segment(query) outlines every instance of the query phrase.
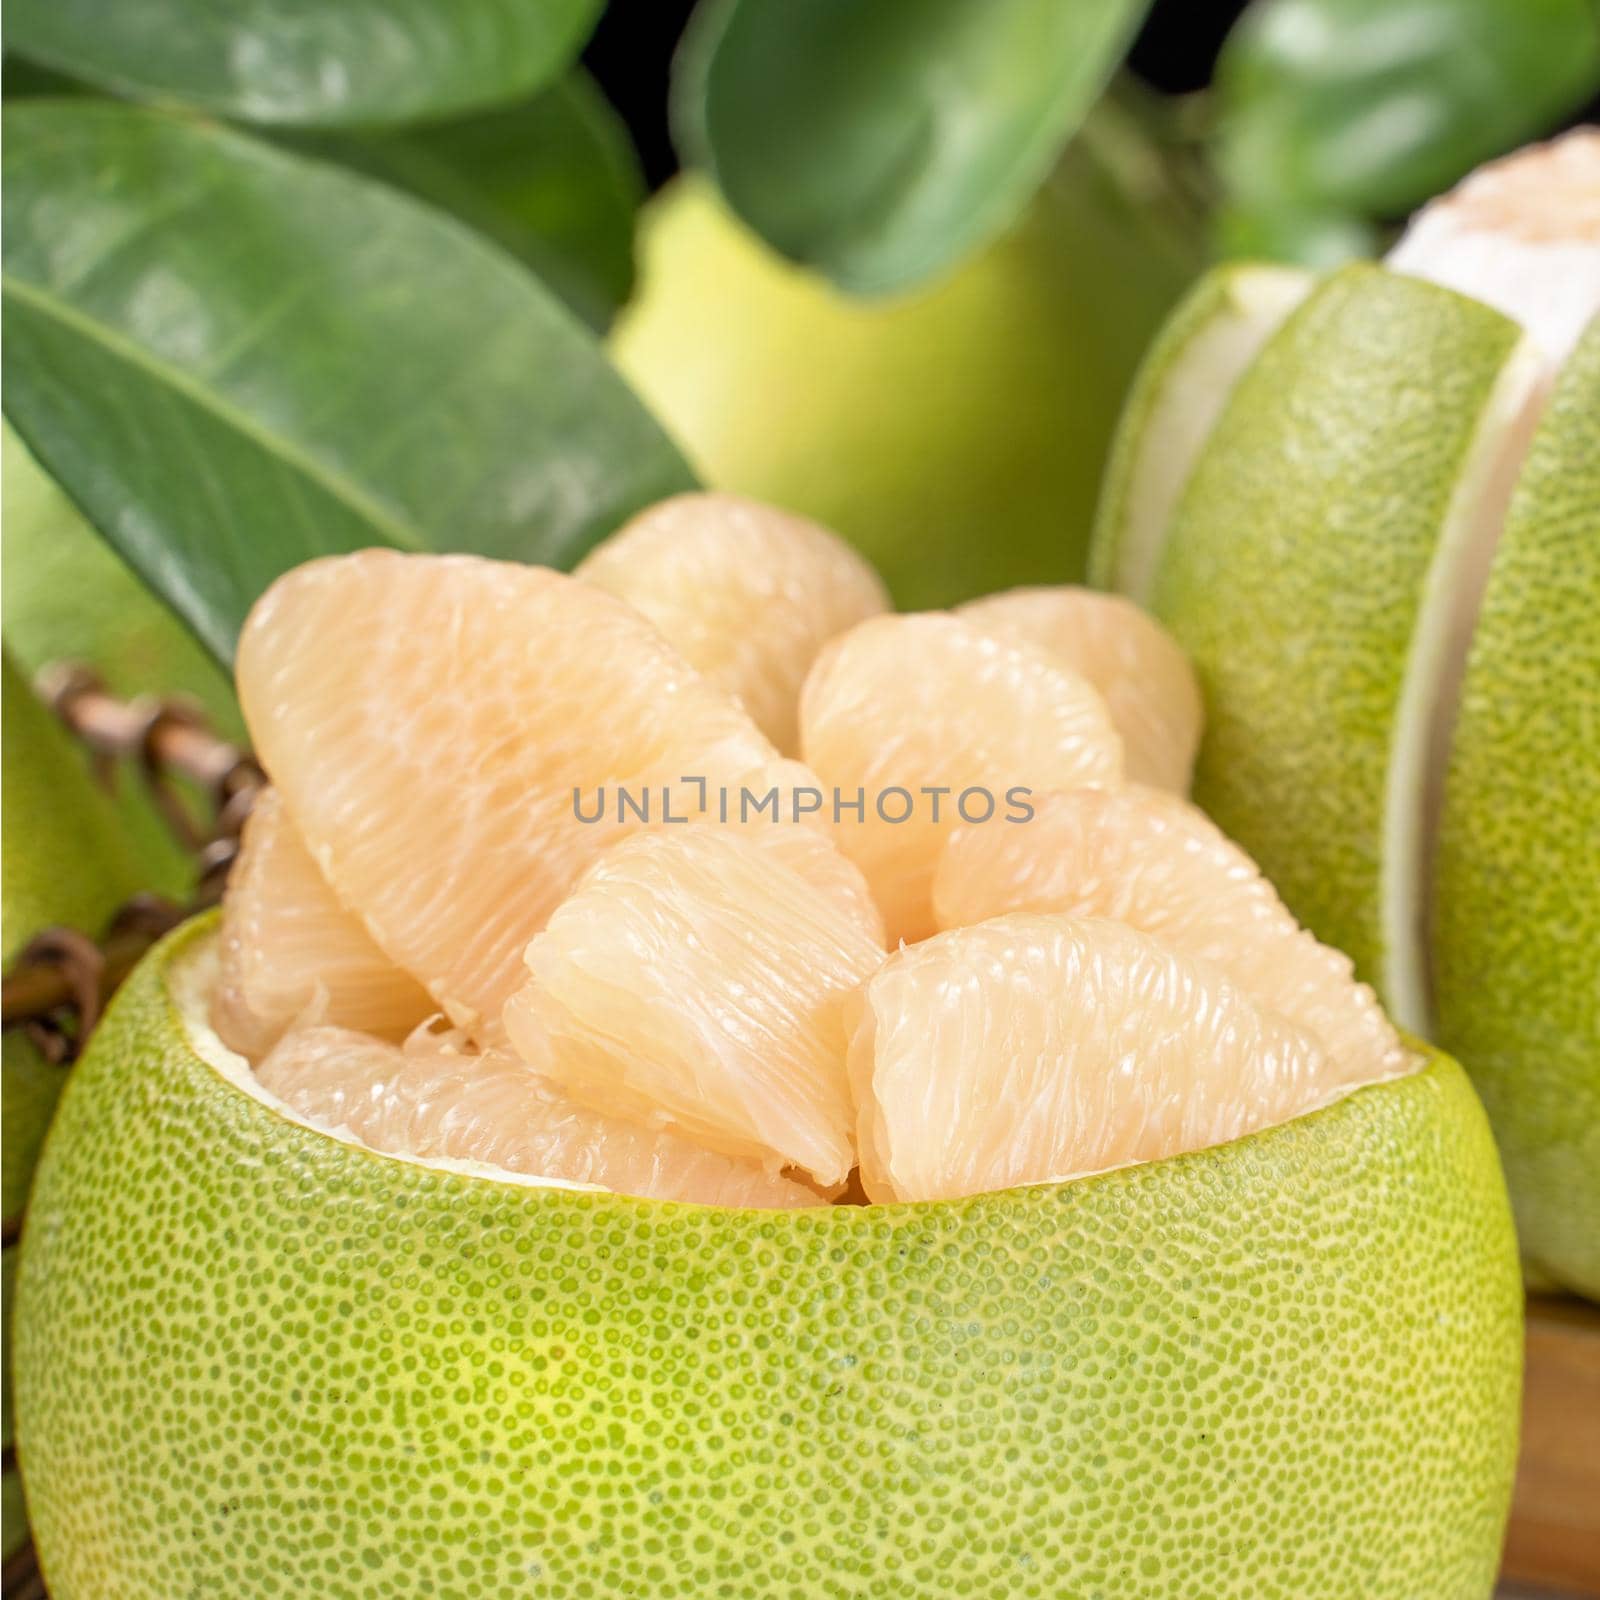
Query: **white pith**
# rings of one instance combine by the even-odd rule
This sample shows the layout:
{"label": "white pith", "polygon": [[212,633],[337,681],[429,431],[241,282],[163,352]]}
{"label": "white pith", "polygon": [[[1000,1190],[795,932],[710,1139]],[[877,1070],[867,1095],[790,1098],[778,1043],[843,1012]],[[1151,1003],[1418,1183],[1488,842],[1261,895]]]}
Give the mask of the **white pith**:
{"label": "white pith", "polygon": [[1315,275],[1286,267],[1250,266],[1237,268],[1230,276],[1224,307],[1199,329],[1169,363],[1139,439],[1123,527],[1117,541],[1116,589],[1147,606],[1170,524],[1197,461],[1236,384],[1275,331],[1307,295],[1316,282]]}
{"label": "white pith", "polygon": [[1401,1027],[1425,1036],[1431,1024],[1426,914],[1431,897],[1432,855],[1442,801],[1444,773],[1471,639],[1515,483],[1551,385],[1547,359],[1535,339],[1524,336],[1505,361],[1479,419],[1468,460],[1455,485],[1418,606],[1393,726],[1385,789],[1380,892],[1384,955],[1384,990],[1392,1016]]}
{"label": "white pith", "polygon": [[215,934],[196,944],[173,963],[166,978],[187,1039],[194,1051],[222,1079],[285,1120],[356,1149],[373,1158],[524,1187],[601,1194],[614,1193],[601,1186],[527,1174],[480,1162],[447,1158],[428,1158],[378,1149],[363,1141],[348,1128],[310,1120],[264,1087],[248,1060],[225,1044],[209,1023],[211,1000],[219,975],[219,946]]}

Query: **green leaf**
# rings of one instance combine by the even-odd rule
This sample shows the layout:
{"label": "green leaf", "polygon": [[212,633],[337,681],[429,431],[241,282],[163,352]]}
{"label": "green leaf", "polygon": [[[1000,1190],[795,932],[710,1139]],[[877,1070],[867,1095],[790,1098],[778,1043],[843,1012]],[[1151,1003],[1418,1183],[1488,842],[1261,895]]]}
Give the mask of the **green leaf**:
{"label": "green leaf", "polygon": [[1475,166],[1547,130],[1600,89],[1600,13],[1592,0],[1256,0],[1228,38],[1216,75],[1220,165],[1237,201],[1263,211],[1399,216],[1447,187]]}
{"label": "green leaf", "polygon": [[675,69],[674,122],[680,145],[710,167],[732,208],[782,254],[824,271],[846,289],[867,294],[899,289],[946,268],[1005,228],[1022,210],[1113,71],[1147,7],[1145,0],[760,0],[726,0],[701,7]]}
{"label": "green leaf", "polygon": [[574,318],[508,256],[451,220],[372,182],[181,116],[89,101],[24,103],[4,111],[5,409],[35,454],[118,550],[226,661],[247,608],[277,574],[318,553],[374,545],[465,550],[565,567],[638,507],[693,483],[682,459]]}
{"label": "green leaf", "polygon": [[520,99],[558,75],[575,58],[591,27],[602,0],[134,0],[9,0],[5,14],[5,48],[123,95],[186,102],[247,121],[314,126],[387,125],[442,117]]}
{"label": "green leaf", "polygon": [[576,70],[528,103],[467,119],[389,132],[296,135],[295,146],[360,170],[454,214],[523,260],[591,326],[603,331],[632,288],[634,218],[645,189],[627,129],[591,80]]}

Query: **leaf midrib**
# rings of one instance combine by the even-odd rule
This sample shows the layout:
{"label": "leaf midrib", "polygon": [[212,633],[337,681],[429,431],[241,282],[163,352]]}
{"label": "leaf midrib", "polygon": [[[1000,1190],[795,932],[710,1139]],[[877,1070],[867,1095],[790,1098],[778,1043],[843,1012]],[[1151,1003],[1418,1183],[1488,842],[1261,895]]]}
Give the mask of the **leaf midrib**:
{"label": "leaf midrib", "polygon": [[0,296],[12,297],[97,346],[125,364],[178,391],[260,449],[318,485],[368,524],[390,544],[417,552],[431,547],[423,531],[396,517],[352,480],[337,472],[288,439],[265,430],[254,418],[182,369],[160,359],[118,331],[37,286],[11,274],[0,272]]}

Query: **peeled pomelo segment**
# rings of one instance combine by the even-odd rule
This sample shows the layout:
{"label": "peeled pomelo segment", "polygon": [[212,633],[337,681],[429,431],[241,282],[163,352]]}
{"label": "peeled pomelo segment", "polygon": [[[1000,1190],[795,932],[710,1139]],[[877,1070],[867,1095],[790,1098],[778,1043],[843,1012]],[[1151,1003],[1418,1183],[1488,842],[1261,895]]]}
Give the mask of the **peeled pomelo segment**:
{"label": "peeled pomelo segment", "polygon": [[1421,942],[1430,767],[1478,571],[1487,563],[1541,390],[1540,363],[1513,323],[1486,307],[1438,287],[1372,266],[1351,266],[1328,278],[1280,330],[1240,381],[1201,457],[1175,519],[1156,591],[1155,611],[1192,658],[1207,692],[1207,733],[1196,768],[1195,799],[1258,863],[1294,914],[1324,942],[1346,951],[1404,1028],[1426,1031],[1427,1009]]}
{"label": "peeled pomelo segment", "polygon": [[521,952],[586,866],[617,836],[643,825],[636,805],[643,798],[651,824],[661,821],[664,792],[676,817],[694,816],[703,801],[715,810],[719,786],[790,781],[799,768],[779,758],[743,711],[694,671],[634,609],[597,588],[549,570],[464,556],[430,556],[375,550],[310,562],[279,579],[251,612],[240,639],[236,673],[253,740],[298,830],[341,901],[359,913],[378,944],[460,1023],[491,1021],[521,978]]}
{"label": "peeled pomelo segment", "polygon": [[1174,955],[1213,964],[1245,993],[1318,1041],[1328,1060],[1327,1082],[1367,1082],[1405,1070],[1411,1058],[1368,985],[1356,982],[1348,956],[1321,944],[1298,924],[1252,861],[1194,806],[1174,795],[1134,785],[1112,791],[1086,790],[1038,797],[1034,819],[1023,826],[956,829],[941,857],[933,897],[941,928],[969,925],[1018,911],[1113,919],[1154,937]]}
{"label": "peeled pomelo segment", "polygon": [[1341,1092],[1317,1040],[1255,1002],[1212,965],[1175,956],[1156,940],[1118,923],[1049,915],[1014,914],[939,935],[891,956],[857,996],[848,1064],[858,1104],[862,1179],[872,1201],[938,1199],[1074,1177],[1214,1146],[1321,1106]]}
{"label": "peeled pomelo segment", "polygon": [[1044,649],[1091,683],[1102,696],[1123,741],[1128,778],[1186,794],[1203,724],[1203,702],[1193,670],[1182,650],[1156,621],[1127,598],[1072,586],[1018,588],[959,606],[955,615],[1007,641]]}
{"label": "peeled pomelo segment", "polygon": [[862,870],[837,846],[835,833],[804,825],[753,824],[744,830],[749,840],[834,902],[835,906],[881,952],[887,943],[883,918]]}
{"label": "peeled pomelo segment", "polygon": [[1194,466],[1235,385],[1273,333],[1305,298],[1316,281],[1313,274],[1289,267],[1256,263],[1233,263],[1217,267],[1204,277],[1172,314],[1145,357],[1122,412],[1105,475],[1090,548],[1089,575],[1097,587],[1120,590],[1142,604],[1149,603],[1168,528]]}
{"label": "peeled pomelo segment", "polygon": [[521,1060],[503,1049],[475,1054],[450,1039],[424,1038],[401,1047],[352,1030],[322,1026],[293,1031],[282,1038],[256,1069],[260,1083],[302,1117],[327,1129],[345,1129],[373,1149],[404,1157],[466,1161],[534,1177],[596,1185],[615,1192],[723,1206],[795,1208],[824,1203],[802,1185],[705,1151],[669,1133],[646,1129],[576,1106]]}
{"label": "peeled pomelo segment", "polygon": [[670,1128],[702,1145],[767,1168],[797,1167],[824,1185],[842,1184],[854,1163],[852,1108],[845,1071],[844,998],[884,957],[854,913],[752,837],[711,824],[643,832],[618,844],[594,866],[526,950],[531,981],[505,1006],[504,1023],[513,1046],[577,1101],[647,1126]]}
{"label": "peeled pomelo segment", "polygon": [[1594,321],[1563,370],[1515,491],[1467,659],[1444,787],[1432,899],[1432,968],[1438,1039],[1461,1056],[1481,1094],[1500,1145],[1524,1251],[1546,1274],[1568,1288],[1600,1299],[1600,759],[1600,323]]}
{"label": "peeled pomelo segment", "polygon": [[357,917],[340,903],[295,832],[275,789],[259,793],[244,826],[240,851],[229,875],[220,940],[220,978],[212,1009],[213,1024],[228,1046],[255,1060],[288,1028],[298,1022],[321,1022],[398,1040],[436,1009],[427,991],[380,950]]}
{"label": "peeled pomelo segment", "polygon": [[826,648],[806,681],[801,703],[802,750],[832,798],[861,804],[861,817],[842,812],[834,835],[840,849],[861,867],[881,909],[891,941],[920,939],[934,930],[930,888],[939,852],[956,820],[991,815],[990,827],[1026,805],[1026,793],[1121,781],[1123,748],[1104,701],[1088,682],[1042,650],[1001,641],[974,624],[941,613],[878,618],[859,625]]}
{"label": "peeled pomelo segment", "polygon": [[1481,167],[1453,190],[1421,209],[1387,259],[1390,267],[1465,293],[1511,316],[1529,330],[1552,367],[1570,355],[1587,323],[1600,311],[1600,127],[1578,127],[1545,144],[1534,145]]}
{"label": "peeled pomelo segment", "polygon": [[797,704],[804,677],[821,646],[854,623],[888,609],[888,594],[874,570],[856,551],[817,523],[759,502],[728,494],[700,493],[675,496],[644,511],[594,550],[577,569],[577,575],[628,602],[652,621],[694,667],[740,702],[776,748],[792,756],[798,749]]}

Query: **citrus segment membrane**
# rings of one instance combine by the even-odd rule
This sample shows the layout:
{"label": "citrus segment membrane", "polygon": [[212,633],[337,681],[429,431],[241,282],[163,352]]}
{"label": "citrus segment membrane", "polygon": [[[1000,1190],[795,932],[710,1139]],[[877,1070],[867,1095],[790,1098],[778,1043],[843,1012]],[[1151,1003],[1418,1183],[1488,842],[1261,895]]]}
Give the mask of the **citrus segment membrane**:
{"label": "citrus segment membrane", "polygon": [[603,1187],[614,1192],[723,1206],[796,1208],[824,1203],[806,1187],[694,1146],[666,1131],[650,1130],[576,1106],[519,1058],[502,1049],[473,1054],[458,1035],[421,1032],[401,1047],[345,1028],[317,1026],[289,1032],[256,1068],[260,1084],[306,1120],[332,1130],[346,1130],[371,1148],[402,1157],[464,1161],[534,1177]]}
{"label": "citrus segment membrane", "polygon": [[1150,600],[1170,522],[1195,464],[1235,385],[1270,337],[1307,295],[1316,281],[1312,274],[1293,268],[1255,263],[1221,265],[1203,278],[1173,314],[1149,348],[1122,413],[1107,466],[1091,544],[1090,577],[1100,587],[1117,589],[1144,604]]}
{"label": "citrus segment membrane", "polygon": [[1545,144],[1531,146],[1478,169],[1453,190],[1422,208],[1386,260],[1393,269],[1457,290],[1496,308],[1526,326],[1550,369],[1569,356],[1588,322],[1600,311],[1600,127],[1578,127]]}
{"label": "citrus segment membrane", "polygon": [[719,787],[766,789],[810,777],[779,757],[742,710],[693,670],[637,611],[597,588],[542,568],[464,556],[431,556],[375,550],[310,562],[275,582],[247,619],[236,658],[240,695],[255,744],[293,820],[341,902],[355,910],[390,958],[418,978],[456,1021],[473,1026],[494,1018],[520,980],[522,951],[586,866],[615,838],[640,826],[641,799],[659,821],[665,792],[675,816],[693,816],[703,801],[715,809]]}
{"label": "citrus segment membrane", "polygon": [[1154,939],[1116,922],[1017,913],[938,935],[891,955],[854,1001],[849,1067],[859,1109],[860,1173],[873,1201],[940,1199],[1074,1177],[1202,1149],[1287,1120],[1329,1102],[1342,1089],[1316,1039],[1252,1000],[1215,966],[1175,955]]}
{"label": "citrus segment membrane", "polygon": [[997,639],[981,628],[947,614],[880,617],[859,625],[826,647],[807,679],[801,698],[802,752],[830,793],[861,805],[860,817],[842,814],[834,838],[862,870],[882,910],[890,940],[917,940],[934,931],[930,889],[938,854],[952,826],[962,815],[1001,828],[1017,809],[1013,794],[1120,782],[1123,747],[1104,701],[1088,682],[1042,650]]}
{"label": "citrus segment membrane", "polygon": [[1198,683],[1186,656],[1161,626],[1130,600],[1073,586],[1019,588],[969,602],[958,608],[955,615],[1006,641],[1041,648],[1092,684],[1103,698],[1124,744],[1128,778],[1186,794],[1203,725],[1203,705]]}
{"label": "citrus segment membrane", "polygon": [[1084,790],[1038,797],[1034,820],[1026,826],[1002,829],[957,828],[947,845],[935,877],[934,904],[941,929],[968,925],[1019,911],[1116,920],[1149,935],[1175,955],[1213,964],[1244,992],[1317,1040],[1327,1057],[1329,1081],[1368,1082],[1406,1070],[1412,1060],[1369,986],[1356,982],[1348,956],[1321,944],[1298,924],[1254,863],[1193,805],[1163,791],[1132,785],[1113,791]]}
{"label": "citrus segment membrane", "polygon": [[399,1040],[436,1009],[426,990],[382,953],[357,917],[340,903],[294,830],[276,791],[269,788],[255,798],[229,878],[220,936],[221,968],[211,1019],[225,1043],[250,1059],[258,1058],[293,1023],[321,1022]]}
{"label": "citrus segment membrane", "polygon": [[855,623],[888,608],[888,595],[873,568],[848,545],[813,521],[729,494],[701,493],[676,496],[649,508],[595,549],[577,569],[577,576],[625,600],[653,622],[693,667],[738,700],[779,751],[791,756],[798,751],[797,703],[805,675],[822,644]]}
{"label": "citrus segment membrane", "polygon": [[844,997],[881,962],[884,953],[847,907],[753,837],[707,824],[639,833],[617,845],[593,867],[526,950],[530,982],[505,1006],[504,1025],[515,1049],[580,1103],[654,1127],[669,1127],[713,1150],[772,1169],[793,1165],[825,1185],[844,1183],[854,1163],[852,1112],[844,1066]]}

